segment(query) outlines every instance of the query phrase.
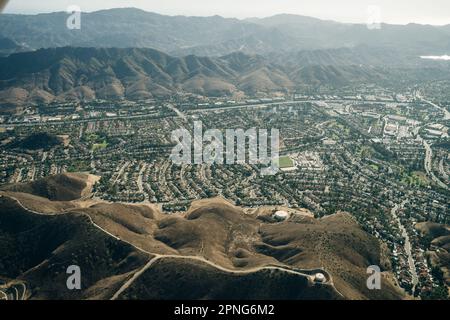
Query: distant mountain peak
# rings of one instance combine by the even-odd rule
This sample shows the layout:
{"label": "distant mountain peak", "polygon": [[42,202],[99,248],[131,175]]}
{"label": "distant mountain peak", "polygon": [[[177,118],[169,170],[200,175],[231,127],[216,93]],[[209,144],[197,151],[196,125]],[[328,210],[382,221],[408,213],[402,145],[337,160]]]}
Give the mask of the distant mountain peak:
{"label": "distant mountain peak", "polygon": [[426,46],[431,51],[450,51],[450,27],[425,26],[416,24],[404,25],[393,25],[383,24],[380,30],[368,30],[364,24],[347,24],[294,14],[279,14],[264,18],[253,18],[241,20],[222,17],[218,15],[207,17],[169,16],[129,7],[110,9],[86,13],[82,22],[82,32],[65,28],[66,12],[52,13],[40,15],[2,15],[0,22],[0,37],[8,38],[31,49],[68,46],[99,47],[146,47],[153,48],[179,56],[194,54],[198,56],[222,56],[235,51],[264,55],[276,52],[292,52],[307,50],[349,47],[365,44],[372,46],[384,46],[392,48],[402,47],[406,50],[417,50]]}

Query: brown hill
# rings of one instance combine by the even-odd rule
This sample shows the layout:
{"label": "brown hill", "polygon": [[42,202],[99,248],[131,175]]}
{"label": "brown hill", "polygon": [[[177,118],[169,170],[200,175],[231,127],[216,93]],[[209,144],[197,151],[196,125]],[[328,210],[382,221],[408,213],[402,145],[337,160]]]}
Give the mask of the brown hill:
{"label": "brown hill", "polygon": [[226,59],[189,56],[181,58],[173,57],[158,51],[150,49],[80,48],[65,47],[54,49],[44,49],[31,52],[15,54],[5,58],[0,58],[0,97],[5,104],[19,104],[24,102],[33,103],[67,100],[89,100],[97,98],[108,99],[126,98],[131,99],[144,99],[154,96],[166,96],[176,91],[183,90],[190,92],[211,95],[223,95],[238,91],[236,78],[240,73],[232,69]]}
{"label": "brown hill", "polygon": [[22,139],[17,138],[12,142],[5,146],[8,148],[14,149],[18,149],[30,151],[41,150],[48,150],[55,146],[61,144],[61,139],[54,135],[50,134],[46,132],[34,132]]}
{"label": "brown hill", "polygon": [[331,286],[311,283],[308,278],[278,270],[262,270],[254,271],[244,274],[235,274],[219,270],[203,262],[170,258],[170,259],[159,260],[147,270],[120,295],[119,299],[168,299],[179,300],[190,299],[247,300],[325,300],[343,299]]}
{"label": "brown hill", "polygon": [[[0,256],[0,278],[7,280],[14,279],[25,284],[26,288],[26,298],[35,299],[83,299],[92,298],[99,294],[112,295],[136,269],[142,267],[148,256],[138,252],[132,246],[112,238],[93,226],[85,216],[76,214],[45,216],[33,214],[21,207],[17,202],[6,197],[0,197]],[[82,274],[81,282],[82,286],[82,291],[71,291],[67,289],[66,284],[67,275],[66,270],[69,265],[77,265],[81,268]]]}
{"label": "brown hill", "polygon": [[42,197],[54,201],[69,201],[78,199],[88,194],[89,193],[95,179],[92,175],[79,173],[64,173],[37,180],[32,182],[7,185],[1,188],[0,190],[16,192],[29,194]]}
{"label": "brown hill", "polygon": [[[336,52],[338,58],[331,54],[322,54],[315,60],[309,55],[286,55],[267,58],[257,55],[238,52],[219,57],[206,57],[190,55],[182,57],[175,57],[156,50],[144,48],[106,48],[62,47],[19,53],[0,58],[0,102],[9,110],[15,105],[48,103],[54,101],[86,101],[94,99],[125,99],[136,100],[157,97],[165,97],[176,92],[186,92],[212,96],[221,96],[245,93],[251,95],[260,92],[267,92],[293,90],[304,85],[325,85],[335,87],[345,86],[354,83],[371,83],[383,81],[395,81],[400,77],[405,78],[408,73],[386,67],[366,51]],[[436,68],[426,73],[445,76],[448,69]],[[407,78],[419,76],[420,72],[413,72]],[[360,57],[360,63],[355,64],[353,57]]]}
{"label": "brown hill", "polygon": [[[447,288],[450,287],[450,226],[431,222],[424,222],[422,223],[418,223],[414,226],[421,234],[423,240],[429,249],[426,253],[426,255],[431,264],[435,269],[434,276],[442,278],[442,280],[447,286]],[[440,272],[436,270],[437,268]]]}
{"label": "brown hill", "polygon": [[[75,264],[80,260],[90,281],[76,297],[81,298],[157,299],[184,298],[201,299],[205,298],[270,299],[398,299],[404,296],[389,280],[389,264],[385,258],[384,248],[378,240],[366,234],[348,214],[341,213],[318,220],[296,211],[286,222],[274,222],[269,209],[248,213],[222,199],[211,199],[194,202],[186,214],[166,215],[153,205],[134,205],[110,203],[92,203],[78,200],[62,202],[46,200],[37,196],[24,197],[22,193],[7,191],[1,199],[0,237],[8,239],[6,246],[0,247],[0,254],[10,255],[14,252],[14,258],[8,258],[8,272],[0,271],[0,276],[22,280],[31,288],[31,296],[35,298],[67,297],[60,282],[63,275],[44,271],[48,264],[47,260],[62,261],[72,248],[90,247],[85,254],[78,250],[70,261]],[[366,267],[377,264],[385,271],[382,283],[383,290],[368,290],[366,286]],[[38,239],[45,238],[47,242],[38,241],[29,246],[35,251],[43,253],[32,259],[23,256],[30,238],[24,237],[24,230],[31,230],[29,236]],[[111,250],[103,251],[105,238],[113,244],[119,243],[130,249],[118,257]],[[60,214],[49,216],[38,209],[39,204],[55,203],[53,209],[61,208]],[[324,283],[315,282],[313,275],[319,271],[325,275]],[[102,269],[107,259],[113,259],[113,268],[107,272]],[[56,224],[61,224],[61,230],[53,231]],[[31,204],[35,212],[24,209]],[[238,295],[233,295],[237,288],[242,289]],[[99,244],[93,237],[101,237]],[[102,267],[96,272],[97,263]],[[26,198],[27,204],[21,202]]]}
{"label": "brown hill", "polygon": [[450,229],[449,227],[442,224],[430,222],[424,222],[422,223],[416,223],[415,228],[423,235],[421,236],[427,237],[431,239],[433,239],[444,236],[449,236],[450,234]]}

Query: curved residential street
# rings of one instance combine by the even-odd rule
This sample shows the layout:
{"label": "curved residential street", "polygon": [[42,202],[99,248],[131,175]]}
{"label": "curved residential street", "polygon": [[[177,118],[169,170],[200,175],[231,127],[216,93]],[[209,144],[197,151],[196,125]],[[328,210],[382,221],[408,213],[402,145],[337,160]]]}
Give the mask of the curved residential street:
{"label": "curved residential street", "polygon": [[3,285],[1,289],[0,290],[0,300],[25,300],[26,298],[27,288],[25,284],[26,283],[20,282],[18,283],[14,283]]}
{"label": "curved residential street", "polygon": [[402,209],[407,202],[407,199],[400,204],[400,205],[396,204],[391,210],[391,214],[397,222],[399,227],[401,231],[401,234],[405,241],[404,242],[404,248],[408,258],[408,263],[410,272],[412,277],[413,291],[417,284],[418,284],[419,280],[416,270],[415,263],[415,261],[412,255],[410,239],[406,230],[397,214],[398,209]]}

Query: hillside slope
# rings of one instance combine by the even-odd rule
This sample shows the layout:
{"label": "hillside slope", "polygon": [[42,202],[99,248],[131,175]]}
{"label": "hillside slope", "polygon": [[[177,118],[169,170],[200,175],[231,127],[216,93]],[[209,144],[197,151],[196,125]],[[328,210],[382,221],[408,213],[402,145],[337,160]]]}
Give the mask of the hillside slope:
{"label": "hillside slope", "polygon": [[[145,264],[147,256],[139,252],[132,247],[109,236],[92,226],[86,216],[72,214],[68,215],[45,216],[32,214],[7,197],[0,197],[0,256],[0,278],[7,282],[11,281],[24,283],[26,287],[26,298],[33,299],[82,299],[95,298],[97,294],[112,295],[134,271]],[[81,269],[82,275],[81,280],[82,290],[76,291],[67,290],[66,283],[67,278],[66,269],[71,265],[78,265]]]}
{"label": "hillside slope", "polygon": [[120,8],[87,13],[82,13],[82,27],[79,31],[66,28],[67,13],[61,12],[33,15],[2,14],[0,21],[0,36],[32,49],[69,46],[122,47],[142,47],[153,48],[181,56],[192,54],[221,56],[236,51],[254,54],[293,52],[301,50],[329,49],[345,47],[349,48],[363,45],[399,48],[419,54],[443,54],[450,49],[449,44],[450,32],[448,26],[436,26],[412,24],[404,25],[395,25],[383,24],[380,29],[371,30],[364,24],[339,23],[304,16],[283,14],[265,18],[241,20],[217,16],[203,17],[168,16],[132,8]]}
{"label": "hillside slope", "polygon": [[[208,199],[195,202],[186,214],[166,215],[153,205],[134,205],[85,201],[52,201],[41,197],[8,191],[1,194],[0,201],[0,236],[3,240],[0,249],[0,255],[6,257],[0,268],[0,277],[26,283],[31,298],[161,299],[177,298],[214,299],[232,298],[236,288],[251,287],[255,290],[243,290],[234,298],[249,299],[399,299],[405,297],[391,281],[385,249],[379,241],[363,231],[348,214],[341,213],[318,220],[300,213],[281,223],[273,222],[267,210],[248,213],[222,199]],[[64,288],[62,269],[68,263],[82,265],[88,279],[81,292],[68,294]],[[366,286],[366,267],[375,264],[383,268],[382,290],[368,290]],[[325,282],[319,283],[313,279],[317,272],[325,274]],[[48,215],[39,209],[40,203],[52,209]],[[111,262],[112,268],[104,270]]]}
{"label": "hillside slope", "polygon": [[204,57],[191,55],[183,57],[174,57],[153,49],[125,48],[97,48],[66,47],[14,54],[0,59],[0,102],[4,110],[16,105],[49,103],[55,101],[88,101],[94,99],[120,99],[139,100],[154,97],[166,97],[178,92],[192,93],[210,96],[228,96],[244,93],[251,96],[259,92],[294,91],[303,85],[340,87],[353,84],[396,83],[400,81],[405,83],[431,79],[449,79],[450,65],[438,62],[422,61],[417,57],[380,49],[373,51],[369,48],[361,48],[311,52],[304,52],[267,57],[236,52],[222,57]]}
{"label": "hillside slope", "polygon": [[415,224],[415,227],[420,233],[423,238],[423,240],[427,245],[429,249],[426,253],[427,258],[433,268],[433,273],[435,277],[437,277],[448,286],[450,286],[450,226],[431,222],[423,222]]}
{"label": "hillside slope", "polygon": [[65,173],[48,177],[27,183],[12,184],[1,187],[0,190],[17,192],[29,194],[42,197],[54,201],[69,201],[78,199],[88,194],[94,182],[95,178],[94,176],[88,174],[76,173]]}

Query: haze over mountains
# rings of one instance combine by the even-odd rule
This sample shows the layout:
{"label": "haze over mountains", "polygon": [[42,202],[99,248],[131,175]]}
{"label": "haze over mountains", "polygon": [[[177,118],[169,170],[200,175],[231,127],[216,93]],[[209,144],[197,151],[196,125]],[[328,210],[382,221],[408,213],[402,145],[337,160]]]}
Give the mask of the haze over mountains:
{"label": "haze over mountains", "polygon": [[0,52],[7,55],[13,52],[31,51],[0,58],[0,101],[4,111],[26,103],[46,103],[54,101],[104,99],[144,99],[156,96],[166,96],[178,91],[214,96],[295,90],[303,85],[339,87],[355,83],[398,82],[449,78],[449,63],[421,60],[419,56],[429,54],[438,55],[450,52],[450,26],[439,27],[423,25],[384,25],[378,30],[369,30],[366,25],[346,24],[293,15],[280,15],[267,18],[241,20],[218,17],[204,17],[166,16],[131,8],[127,9],[114,9],[82,14],[81,30],[69,30],[66,26],[67,14],[63,12],[33,15],[18,15],[8,14],[0,16]]}
{"label": "haze over mountains", "polygon": [[[398,283],[412,294],[443,284],[432,279],[428,269],[418,283],[414,277],[428,263],[417,253],[423,251],[435,271],[449,284],[449,226],[425,222],[415,225],[411,223],[445,215],[447,192],[434,181],[446,176],[445,151],[435,142],[447,132],[445,108],[424,94],[423,103],[416,103],[423,87],[450,79],[450,62],[420,58],[450,54],[450,26],[382,25],[380,30],[371,30],[364,25],[348,24],[290,15],[240,20],[218,17],[170,17],[135,9],[115,9],[82,14],[81,31],[66,28],[66,12],[35,15],[0,15],[0,115],[3,150],[0,197],[0,295],[8,299],[409,299]],[[281,128],[279,175],[259,178],[256,163],[234,168],[218,165],[175,165],[165,156],[170,132],[199,119],[208,127],[229,128]],[[66,285],[68,265],[79,265],[82,271],[82,290],[69,291]],[[367,266],[380,266],[383,290],[369,290]],[[239,104],[249,98],[261,104],[228,108],[228,97]],[[293,93],[300,93],[316,103],[290,102]],[[141,100],[136,109],[120,99]],[[283,103],[264,104],[276,98],[286,99]],[[77,104],[102,98],[108,102]],[[86,170],[97,175],[65,172]],[[407,236],[413,226],[419,232]],[[214,102],[217,108],[202,108]],[[48,103],[74,101],[66,105]],[[257,146],[259,156],[264,146]]]}
{"label": "haze over mountains", "polygon": [[120,99],[139,100],[148,98],[169,96],[177,92],[193,93],[208,96],[254,95],[260,92],[279,92],[294,91],[303,86],[312,87],[323,85],[338,87],[354,84],[387,82],[393,84],[411,81],[445,79],[450,79],[449,64],[445,62],[421,61],[418,57],[406,56],[383,50],[375,51],[365,47],[300,52],[266,57],[238,52],[219,57],[202,57],[191,55],[183,57],[175,57],[156,50],[144,48],[85,48],[63,47],[14,54],[0,59],[0,102],[4,106],[3,111],[24,104],[38,104],[56,101],[74,101],[98,99]]}
{"label": "haze over mountains", "polygon": [[447,53],[450,48],[450,26],[440,27],[414,24],[404,25],[393,25],[383,24],[379,30],[369,30],[365,24],[347,24],[294,15],[279,15],[260,19],[256,18],[243,20],[224,18],[219,16],[203,17],[166,16],[133,8],[104,10],[90,13],[83,13],[81,17],[81,30],[70,30],[66,27],[67,13],[63,12],[33,15],[24,15],[4,14],[0,16],[0,34],[24,46],[34,49],[51,47],[72,46],[105,47],[149,47],[175,55],[182,56],[190,54],[201,55],[225,55],[235,51],[241,51],[252,54],[347,47],[353,47],[361,45],[396,48],[428,54],[432,53],[441,54]]}

